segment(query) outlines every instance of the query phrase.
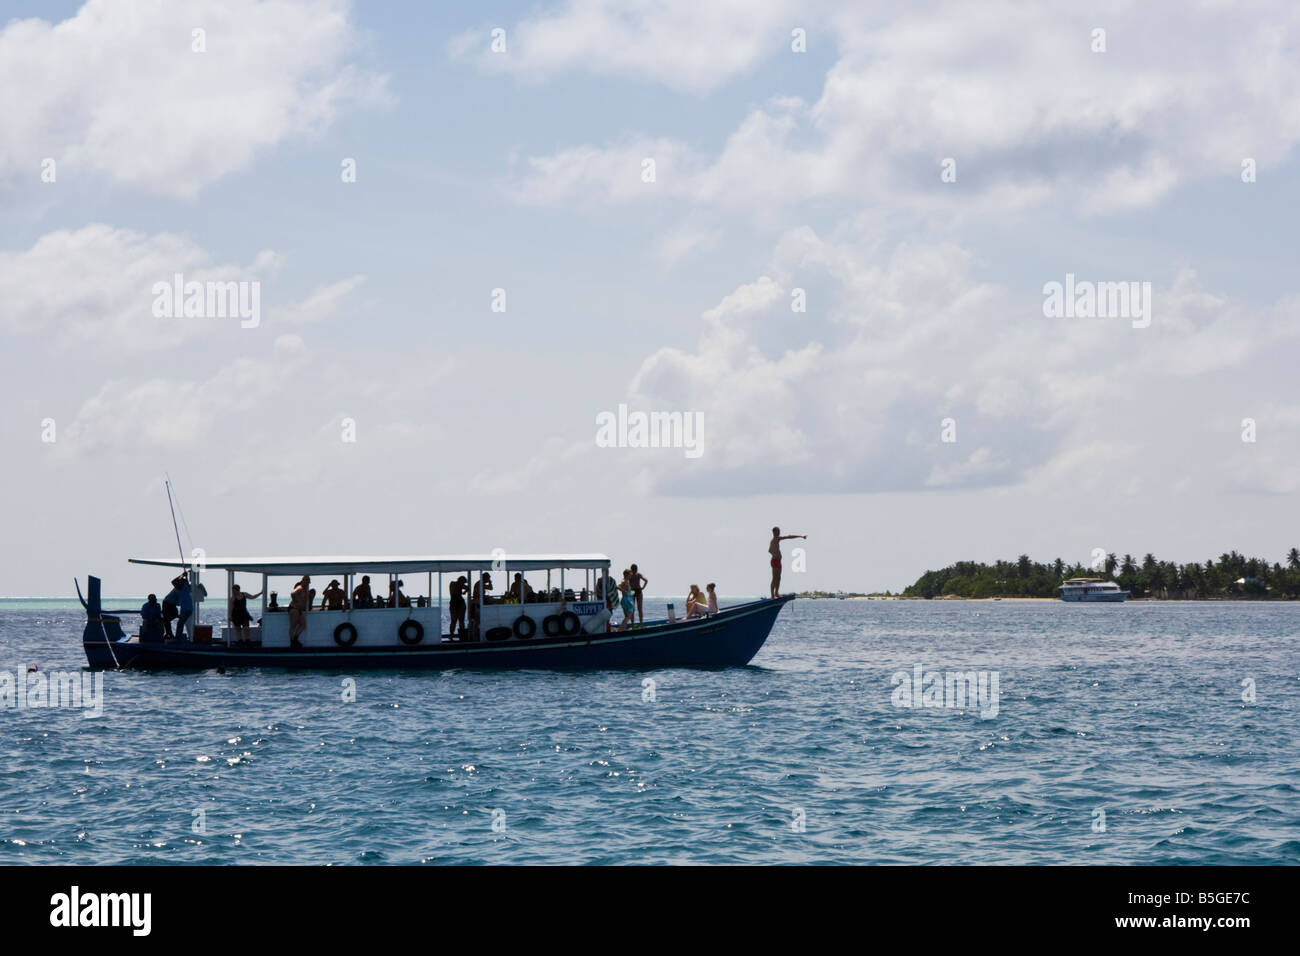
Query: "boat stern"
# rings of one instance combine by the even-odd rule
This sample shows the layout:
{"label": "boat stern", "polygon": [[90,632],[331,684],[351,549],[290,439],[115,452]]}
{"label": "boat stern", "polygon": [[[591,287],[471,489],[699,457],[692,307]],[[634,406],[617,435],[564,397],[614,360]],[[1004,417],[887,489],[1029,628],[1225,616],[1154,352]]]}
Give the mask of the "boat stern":
{"label": "boat stern", "polygon": [[83,597],[78,581],[77,586],[78,596],[86,611],[87,618],[82,639],[90,667],[119,667],[121,652],[115,646],[125,645],[129,639],[122,627],[120,618],[111,613],[106,613],[102,607],[101,580],[93,575],[88,577],[87,590]]}

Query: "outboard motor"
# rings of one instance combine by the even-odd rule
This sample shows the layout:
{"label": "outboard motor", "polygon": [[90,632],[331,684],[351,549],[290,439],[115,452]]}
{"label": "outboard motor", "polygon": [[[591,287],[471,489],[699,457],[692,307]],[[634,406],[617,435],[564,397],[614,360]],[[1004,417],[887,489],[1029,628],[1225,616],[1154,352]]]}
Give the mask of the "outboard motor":
{"label": "outboard motor", "polygon": [[120,623],[120,618],[103,613],[101,601],[101,579],[88,575],[87,595],[82,598],[78,582],[78,595],[87,613],[87,623],[83,633],[83,643],[116,643],[127,639]]}

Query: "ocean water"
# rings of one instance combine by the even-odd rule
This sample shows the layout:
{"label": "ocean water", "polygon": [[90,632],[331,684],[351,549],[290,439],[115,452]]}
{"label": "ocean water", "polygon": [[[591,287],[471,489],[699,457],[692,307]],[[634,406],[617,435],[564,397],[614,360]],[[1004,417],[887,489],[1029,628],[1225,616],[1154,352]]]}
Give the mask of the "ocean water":
{"label": "ocean water", "polygon": [[[1300,861],[1300,605],[1258,603],[1132,603],[1110,607],[1008,602],[795,601],[750,667],[711,671],[355,673],[256,671],[104,674],[103,717],[87,718],[75,709],[0,709],[0,864],[29,863],[498,863],[1294,864]],[[0,670],[81,670],[81,613],[75,603],[0,601]],[[980,670],[998,679],[997,708],[899,706],[895,674]],[[355,681],[356,701],[343,700],[347,678]]]}

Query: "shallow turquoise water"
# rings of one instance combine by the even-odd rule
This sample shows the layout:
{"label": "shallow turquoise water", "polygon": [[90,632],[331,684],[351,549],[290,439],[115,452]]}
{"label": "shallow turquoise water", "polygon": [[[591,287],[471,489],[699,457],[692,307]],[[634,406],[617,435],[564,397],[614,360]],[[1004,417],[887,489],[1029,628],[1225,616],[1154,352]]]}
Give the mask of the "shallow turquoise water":
{"label": "shallow turquoise water", "polygon": [[[0,863],[398,863],[417,862],[568,863],[1300,863],[1300,605],[1150,602],[1088,607],[1048,603],[799,601],[787,609],[752,667],[731,670],[568,673],[106,673],[103,718],[85,720],[76,709],[5,710],[0,779]],[[38,606],[0,601],[0,671],[81,669],[81,616],[65,602]],[[1000,696],[997,716],[984,719],[972,708],[896,707],[891,674],[930,669],[997,672]],[[341,700],[345,677],[356,679],[356,702]],[[1246,679],[1254,681],[1255,702],[1241,699]]]}

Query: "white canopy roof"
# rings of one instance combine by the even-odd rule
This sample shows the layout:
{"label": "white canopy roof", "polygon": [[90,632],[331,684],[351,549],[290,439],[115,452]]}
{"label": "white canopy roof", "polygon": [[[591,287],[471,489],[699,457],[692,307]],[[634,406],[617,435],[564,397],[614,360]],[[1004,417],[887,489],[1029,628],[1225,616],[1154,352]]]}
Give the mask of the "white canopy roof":
{"label": "white canopy roof", "polygon": [[[477,554],[471,555],[403,556],[248,557],[224,558],[205,557],[202,564],[205,569],[220,569],[246,573],[264,573],[270,575],[336,575],[341,574],[491,571],[502,563],[511,572],[563,568],[586,569],[602,569],[610,566],[610,558],[602,554],[530,554],[524,555]],[[130,563],[181,569],[187,565],[177,557],[169,558],[129,559]]]}

